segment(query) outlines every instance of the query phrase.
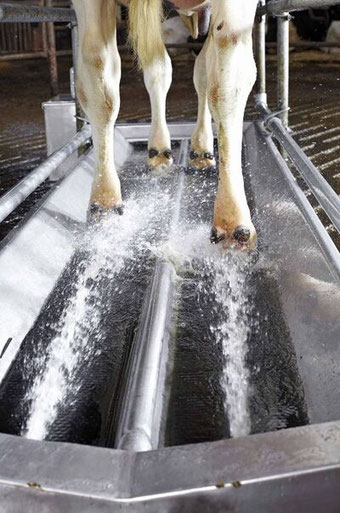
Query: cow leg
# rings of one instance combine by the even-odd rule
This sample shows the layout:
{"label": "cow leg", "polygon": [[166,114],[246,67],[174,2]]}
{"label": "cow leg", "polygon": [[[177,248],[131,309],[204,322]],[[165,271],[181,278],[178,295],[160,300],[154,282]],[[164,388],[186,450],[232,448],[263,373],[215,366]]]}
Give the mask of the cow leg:
{"label": "cow leg", "polygon": [[207,169],[215,166],[214,149],[214,138],[212,128],[212,121],[208,103],[207,86],[206,55],[208,40],[206,40],[205,44],[196,59],[194,69],[194,83],[198,98],[198,113],[197,122],[191,140],[191,148],[189,162],[190,166],[199,169]]}
{"label": "cow leg", "polygon": [[77,77],[76,84],[77,94],[82,107],[87,115],[91,124],[95,154],[95,171],[90,202],[93,211],[114,209],[122,213],[122,201],[120,183],[114,163],[114,126],[119,110],[119,86],[121,71],[120,59],[117,48],[116,37],[116,24],[115,1],[109,0],[73,0],[77,16],[79,29],[79,57],[77,65]]}
{"label": "cow leg", "polygon": [[257,0],[212,0],[212,20],[207,51],[207,71],[209,104],[212,114],[217,126],[219,155],[219,183],[215,201],[212,240],[215,243],[225,239],[239,247],[245,247],[252,248],[256,241],[256,232],[252,222],[245,194],[241,161],[243,118],[247,99],[256,78],[256,69],[252,49],[252,27],[256,8]]}
{"label": "cow leg", "polygon": [[155,58],[148,65],[143,67],[145,85],[149,94],[150,99],[152,120],[148,146],[148,163],[153,167],[172,165],[173,161],[171,149],[171,141],[169,132],[166,121],[166,102],[167,94],[171,84],[172,78],[172,69],[171,60],[164,46],[164,51],[162,59]]}

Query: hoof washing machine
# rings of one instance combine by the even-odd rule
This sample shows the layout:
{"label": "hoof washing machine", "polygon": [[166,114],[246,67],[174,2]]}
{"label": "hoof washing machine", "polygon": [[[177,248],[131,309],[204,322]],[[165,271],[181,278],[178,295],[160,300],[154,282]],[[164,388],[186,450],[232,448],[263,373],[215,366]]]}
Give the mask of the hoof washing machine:
{"label": "hoof washing machine", "polygon": [[[87,219],[94,160],[89,125],[77,133],[75,118],[76,106],[73,98],[56,98],[44,104],[49,158],[0,199],[1,222],[44,180],[50,180],[49,191],[0,245],[0,511],[15,513],[40,511],[57,513],[137,512],[160,513],[209,512],[272,513],[277,510],[293,513],[339,513],[340,503],[340,322],[340,256],[296,178],[298,173],[337,231],[340,227],[340,200],[287,132],[285,96],[288,15],[278,17],[282,119],[267,109],[264,74],[264,16],[306,7],[304,1],[275,0],[266,6],[261,1],[256,28],[259,81],[256,105],[260,119],[244,124],[243,159],[247,194],[259,237],[257,249],[249,254],[224,250],[209,243],[210,225],[217,180],[217,172],[198,173],[187,168],[192,123],[170,123],[174,160],[173,168],[160,173],[151,172],[145,164],[149,124],[117,124],[115,131],[116,160],[126,201],[124,215],[108,214],[95,224]],[[0,5],[1,21],[72,21],[72,10]],[[308,0],[309,6],[324,5],[328,2]]]}

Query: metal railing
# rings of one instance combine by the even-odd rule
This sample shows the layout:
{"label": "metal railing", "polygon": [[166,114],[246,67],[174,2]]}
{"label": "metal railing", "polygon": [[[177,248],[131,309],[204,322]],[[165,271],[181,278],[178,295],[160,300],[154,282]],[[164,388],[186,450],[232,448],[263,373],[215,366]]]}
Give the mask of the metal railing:
{"label": "metal railing", "polygon": [[0,22],[12,23],[23,22],[71,22],[76,23],[76,15],[73,9],[63,8],[47,7],[27,5],[17,5],[5,3],[0,3]]}
{"label": "metal railing", "polygon": [[[340,233],[340,199],[308,157],[301,149],[291,136],[288,130],[289,94],[289,29],[290,17],[289,12],[314,7],[321,7],[340,4],[340,0],[274,0],[268,3],[264,0],[260,0],[257,15],[255,30],[256,40],[255,44],[258,73],[257,88],[257,93],[255,97],[255,107],[260,114],[263,123],[283,149],[285,150],[316,199],[339,233]],[[277,37],[277,92],[276,113],[271,112],[267,105],[266,82],[266,35],[265,31],[266,15],[278,16]]]}

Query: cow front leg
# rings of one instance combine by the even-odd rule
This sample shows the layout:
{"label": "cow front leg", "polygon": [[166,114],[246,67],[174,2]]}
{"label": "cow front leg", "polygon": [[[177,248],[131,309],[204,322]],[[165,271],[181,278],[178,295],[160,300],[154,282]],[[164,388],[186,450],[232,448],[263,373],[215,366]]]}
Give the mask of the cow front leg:
{"label": "cow front leg", "polygon": [[114,161],[114,125],[118,114],[120,101],[119,96],[119,86],[121,71],[120,59],[116,42],[116,22],[115,3],[110,0],[73,0],[77,16],[79,29],[79,53],[76,86],[78,98],[91,123],[95,155],[95,171],[90,200],[91,212],[95,213],[107,210],[115,210],[122,214],[122,200],[120,183]]}
{"label": "cow front leg", "polygon": [[219,155],[219,183],[215,201],[213,225],[212,242],[216,243],[223,240],[241,248],[253,248],[256,242],[256,233],[251,217],[245,194],[241,160],[243,123],[244,112],[248,96],[256,79],[256,69],[252,49],[252,28],[257,0],[212,0],[212,23],[207,51],[207,68],[209,104],[212,114],[217,126]]}
{"label": "cow front leg", "polygon": [[211,115],[208,104],[207,84],[206,55],[208,40],[206,40],[205,44],[196,59],[194,69],[194,83],[198,98],[198,111],[197,122],[191,140],[191,149],[189,159],[189,166],[202,170],[214,167],[216,163],[214,156],[214,138],[212,128],[212,124]]}
{"label": "cow front leg", "polygon": [[164,46],[164,52],[162,58],[155,58],[148,65],[143,67],[145,85],[150,98],[152,122],[148,145],[148,164],[155,168],[172,165],[173,161],[170,136],[166,121],[166,100],[172,79],[172,69],[171,60]]}

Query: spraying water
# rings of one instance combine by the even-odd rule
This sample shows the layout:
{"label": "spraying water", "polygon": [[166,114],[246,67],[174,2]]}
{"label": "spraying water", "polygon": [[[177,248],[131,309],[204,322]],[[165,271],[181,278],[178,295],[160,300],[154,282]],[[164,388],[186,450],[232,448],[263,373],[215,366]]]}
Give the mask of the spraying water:
{"label": "spraying water", "polygon": [[[124,216],[108,215],[100,224],[81,235],[75,249],[87,255],[75,272],[73,293],[63,308],[62,314],[53,327],[53,338],[36,366],[42,368],[26,395],[25,402],[30,405],[27,420],[22,430],[26,437],[40,440],[46,438],[58,414],[58,410],[68,397],[75,397],[82,382],[76,379],[78,367],[95,357],[101,332],[100,328],[103,316],[107,314],[101,300],[100,283],[107,279],[113,284],[126,265],[127,260],[138,262],[141,255],[146,252],[173,263],[180,281],[183,272],[192,272],[203,303],[207,296],[213,295],[217,316],[210,328],[211,342],[221,346],[223,357],[223,371],[221,377],[221,386],[224,392],[224,406],[228,416],[231,436],[241,436],[250,433],[250,422],[248,408],[248,373],[245,362],[247,347],[249,306],[245,283],[249,268],[247,256],[231,251],[226,253],[222,248],[212,246],[209,241],[209,225],[202,223],[189,224],[183,219],[179,225],[179,214],[169,192],[155,180],[146,193],[127,201]],[[170,236],[165,243],[164,228],[175,215],[178,225],[170,230]],[[115,293],[121,292],[117,286]],[[198,267],[193,264],[199,262]],[[37,344],[44,342],[37,340]]]}
{"label": "spraying water", "polygon": [[[211,245],[209,241],[210,226],[205,224],[199,224],[194,227],[189,227],[184,224],[173,234],[168,242],[162,247],[157,246],[154,250],[159,257],[167,258],[173,263],[179,276],[189,272],[193,277],[199,291],[199,300],[202,304],[206,303],[207,296],[214,296],[214,315],[210,315],[214,320],[210,327],[212,342],[221,346],[224,361],[221,379],[221,386],[224,392],[224,405],[229,421],[229,430],[232,437],[244,436],[250,433],[251,425],[248,406],[249,384],[249,372],[246,365],[247,343],[250,329],[249,322],[252,306],[247,285],[247,280],[251,271],[251,257],[246,253],[230,250],[226,251],[220,247]],[[195,313],[187,312],[191,322],[195,322]]]}
{"label": "spraying water", "polygon": [[246,284],[249,268],[246,256],[239,254],[225,256],[214,263],[214,289],[216,301],[226,314],[225,319],[221,319],[218,325],[212,329],[217,342],[221,344],[225,361],[222,377],[222,385],[225,392],[225,405],[228,415],[231,436],[236,437],[249,435],[251,426],[248,405],[249,372],[246,366],[247,342],[249,331],[249,301],[247,295]]}
{"label": "spraying water", "polygon": [[[104,277],[112,281],[124,267],[127,259],[137,259],[146,248],[146,241],[152,240],[159,231],[160,222],[168,210],[169,194],[156,189],[146,200],[129,199],[126,203],[126,212],[124,216],[108,215],[99,225],[85,233],[79,241],[76,249],[86,253],[85,262],[78,268],[75,278],[75,289],[70,299],[65,306],[61,317],[54,326],[55,336],[49,345],[46,364],[40,366],[43,370],[36,377],[25,399],[31,405],[26,425],[22,433],[28,438],[41,440],[45,438],[56,417],[58,408],[70,391],[76,392],[77,383],[74,378],[79,364],[90,358],[94,354],[100,331],[101,316],[105,314],[102,309],[99,285]],[[121,293],[117,287],[116,294]]]}

